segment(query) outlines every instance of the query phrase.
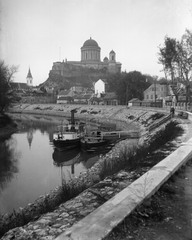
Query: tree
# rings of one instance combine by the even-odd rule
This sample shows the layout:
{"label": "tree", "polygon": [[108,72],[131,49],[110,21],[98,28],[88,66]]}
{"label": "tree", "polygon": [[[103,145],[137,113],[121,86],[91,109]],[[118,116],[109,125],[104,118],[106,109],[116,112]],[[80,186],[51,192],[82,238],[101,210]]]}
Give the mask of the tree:
{"label": "tree", "polygon": [[3,189],[14,176],[17,172],[18,174],[18,162],[17,155],[13,150],[13,148],[10,148],[8,144],[6,144],[6,141],[0,141],[0,153],[1,151],[0,158],[0,191]]}
{"label": "tree", "polygon": [[190,82],[192,79],[192,32],[191,32],[188,30],[186,30],[177,46],[177,59],[178,71],[178,75],[185,86],[186,90],[186,108],[189,101],[190,83]]}
{"label": "tree", "polygon": [[177,43],[176,39],[172,38],[170,38],[166,36],[165,38],[164,45],[163,47],[159,47],[160,52],[159,53],[159,64],[160,62],[163,66],[164,73],[165,75],[166,80],[168,76],[171,76],[172,84],[174,81],[176,69],[177,57]]}
{"label": "tree", "polygon": [[0,113],[3,113],[5,109],[9,106],[12,101],[13,93],[10,88],[10,83],[12,80],[14,75],[17,71],[18,67],[14,66],[8,67],[10,66],[5,65],[4,61],[1,61],[0,59]]}
{"label": "tree", "polygon": [[120,73],[122,74],[118,74],[111,76],[112,77],[108,78],[108,82],[110,89],[110,91],[114,91],[117,95],[120,102],[120,104],[127,104],[127,103],[130,99],[135,98],[143,99],[143,92],[149,85],[149,84],[146,80],[146,76],[137,71],[133,71],[128,73],[124,72]]}
{"label": "tree", "polygon": [[176,79],[180,81],[185,85],[186,91],[186,107],[189,100],[190,88],[190,82],[192,79],[192,32],[188,30],[186,30],[182,37],[180,41],[167,37],[165,37],[165,39],[164,46],[160,48],[159,57],[159,61],[163,66],[166,78],[167,78],[167,74],[171,76],[172,81],[176,80]]}
{"label": "tree", "polygon": [[122,73],[117,73],[115,74],[109,74],[107,75],[108,91],[113,92],[115,92],[118,87],[119,83],[120,82],[122,77]]}

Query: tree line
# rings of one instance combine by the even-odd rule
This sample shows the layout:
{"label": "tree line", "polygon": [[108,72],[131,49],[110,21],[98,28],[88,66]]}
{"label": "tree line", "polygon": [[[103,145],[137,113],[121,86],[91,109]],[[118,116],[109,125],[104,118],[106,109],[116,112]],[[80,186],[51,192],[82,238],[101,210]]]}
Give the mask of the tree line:
{"label": "tree line", "polygon": [[132,71],[127,73],[125,72],[120,73],[113,75],[108,76],[107,81],[109,87],[108,91],[115,92],[118,98],[120,104],[123,105],[127,104],[130,99],[137,98],[143,101],[143,92],[150,86],[153,81],[153,77],[145,75],[138,71]]}

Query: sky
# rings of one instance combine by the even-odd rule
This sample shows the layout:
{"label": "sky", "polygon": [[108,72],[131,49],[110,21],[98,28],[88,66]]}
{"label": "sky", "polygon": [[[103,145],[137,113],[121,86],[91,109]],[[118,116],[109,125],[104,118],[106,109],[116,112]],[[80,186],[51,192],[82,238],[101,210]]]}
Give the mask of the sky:
{"label": "sky", "polygon": [[33,78],[33,85],[36,86],[46,81],[53,64],[53,62],[66,60],[71,61],[80,61],[81,57],[81,53],[80,49],[85,41],[90,38],[96,40],[101,49],[101,61],[106,56],[108,57],[111,50],[115,51],[117,61],[122,63],[122,71],[139,71],[144,74],[155,75],[163,78],[162,66],[158,62],[158,56],[159,46],[163,45],[165,36],[178,39],[179,40],[184,33],[186,29],[192,30],[192,0],[0,0],[0,59],[5,61],[6,64],[19,66],[18,71],[14,77],[14,82],[25,82],[29,67],[30,67]]}

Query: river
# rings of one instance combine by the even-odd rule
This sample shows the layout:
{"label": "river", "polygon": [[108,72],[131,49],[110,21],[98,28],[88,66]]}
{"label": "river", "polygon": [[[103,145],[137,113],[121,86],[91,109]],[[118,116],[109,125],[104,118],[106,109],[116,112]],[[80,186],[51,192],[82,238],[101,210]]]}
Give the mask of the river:
{"label": "river", "polygon": [[79,174],[92,166],[98,159],[99,154],[103,154],[110,150],[110,146],[106,147],[103,152],[87,153],[77,149],[62,152],[58,152],[54,147],[52,143],[53,134],[56,130],[58,125],[67,123],[67,120],[62,118],[45,116],[12,114],[12,117],[18,126],[18,131],[11,136],[10,139],[0,143],[0,214],[12,212],[15,209],[26,206],[28,203],[32,202],[40,196],[48,193],[61,183],[63,178],[67,181],[72,178],[79,175]]}

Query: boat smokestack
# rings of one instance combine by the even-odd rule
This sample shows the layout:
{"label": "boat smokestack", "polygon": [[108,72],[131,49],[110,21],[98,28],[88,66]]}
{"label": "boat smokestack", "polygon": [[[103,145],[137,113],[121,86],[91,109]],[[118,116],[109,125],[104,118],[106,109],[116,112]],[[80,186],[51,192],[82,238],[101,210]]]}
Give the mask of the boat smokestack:
{"label": "boat smokestack", "polygon": [[74,131],[75,131],[75,125],[74,127],[75,123],[75,119],[74,116],[75,110],[73,110],[75,109],[71,110],[71,130]]}
{"label": "boat smokestack", "polygon": [[74,116],[75,110],[71,110],[71,124],[74,125],[75,125],[75,120]]}

